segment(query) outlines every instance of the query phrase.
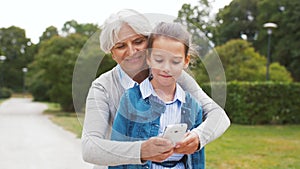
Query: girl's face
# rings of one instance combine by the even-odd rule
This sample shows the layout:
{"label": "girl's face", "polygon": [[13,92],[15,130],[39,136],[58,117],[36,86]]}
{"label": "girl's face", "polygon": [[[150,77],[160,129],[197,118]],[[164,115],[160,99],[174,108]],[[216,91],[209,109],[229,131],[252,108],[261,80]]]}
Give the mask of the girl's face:
{"label": "girl's face", "polygon": [[132,77],[147,67],[146,62],[145,54],[145,50],[147,47],[147,38],[142,35],[136,33],[131,27],[126,24],[124,24],[120,30],[118,34],[119,41],[118,39],[118,41],[111,50],[112,56],[112,57],[122,68],[128,75]]}
{"label": "girl's face", "polygon": [[152,81],[151,81],[154,86],[158,87],[157,85],[166,87],[169,86],[174,86],[183,69],[187,68],[189,61],[189,57],[185,57],[185,48],[184,44],[180,42],[170,38],[164,37],[158,37],[154,39],[152,51],[150,57],[147,58],[147,62],[151,69],[153,77]]}

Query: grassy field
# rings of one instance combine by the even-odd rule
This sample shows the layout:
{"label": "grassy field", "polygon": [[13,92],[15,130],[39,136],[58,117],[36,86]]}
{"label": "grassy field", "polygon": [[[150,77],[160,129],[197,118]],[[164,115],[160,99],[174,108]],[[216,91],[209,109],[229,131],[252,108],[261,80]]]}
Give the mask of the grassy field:
{"label": "grassy field", "polygon": [[254,126],[232,125],[223,136],[206,146],[206,163],[208,169],[256,169],[260,168],[265,169],[300,169],[300,125],[274,126]]}
{"label": "grassy field", "polygon": [[[249,126],[232,124],[225,134],[213,142],[206,146],[206,168],[209,169],[300,169],[300,125],[272,126]],[[81,135],[81,131],[82,127],[75,113],[67,113],[59,112],[59,107],[56,105],[49,105],[50,109],[46,111],[46,114],[51,115],[51,120],[55,123],[64,127],[65,129],[75,133],[79,138]]]}
{"label": "grassy field", "polygon": [[[48,108],[49,109],[45,111],[44,114],[49,115],[50,120],[56,124],[63,127],[66,130],[73,132],[79,138],[81,137],[82,129],[82,125],[77,117],[76,113],[70,113],[62,112],[60,111],[60,107],[58,104],[48,103],[47,102]],[[80,121],[82,121],[81,119]]]}

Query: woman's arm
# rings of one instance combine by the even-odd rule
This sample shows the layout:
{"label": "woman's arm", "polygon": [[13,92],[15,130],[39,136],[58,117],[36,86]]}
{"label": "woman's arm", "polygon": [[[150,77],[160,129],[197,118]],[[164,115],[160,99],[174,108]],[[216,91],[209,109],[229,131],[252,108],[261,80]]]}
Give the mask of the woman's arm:
{"label": "woman's arm", "polygon": [[[98,83],[94,82],[91,87],[86,101],[86,111],[83,129],[82,140],[82,152],[84,161],[98,165],[103,165],[107,166],[111,165],[132,164],[141,164],[140,155],[140,151],[142,142],[125,142],[113,141],[109,140],[110,138],[112,122],[112,117],[113,115],[110,110],[110,104],[109,95],[106,89]],[[124,153],[126,155],[124,158]]]}
{"label": "woman's arm", "polygon": [[178,81],[182,88],[190,93],[200,102],[203,109],[203,113],[204,119],[203,123],[193,130],[195,132],[199,135],[200,143],[200,149],[204,147],[207,144],[211,142],[216,139],[224,133],[230,125],[230,121],[224,110],[207,95],[200,87],[197,83],[189,74],[184,71],[183,72],[181,76]]}

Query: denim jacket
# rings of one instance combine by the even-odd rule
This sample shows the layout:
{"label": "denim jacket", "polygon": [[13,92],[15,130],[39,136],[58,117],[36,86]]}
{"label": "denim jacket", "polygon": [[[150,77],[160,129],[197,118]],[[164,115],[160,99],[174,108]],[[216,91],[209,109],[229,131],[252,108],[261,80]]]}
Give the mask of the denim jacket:
{"label": "denim jacket", "polygon": [[[152,95],[145,99],[143,99],[138,85],[125,92],[121,99],[116,117],[114,121],[111,139],[119,141],[133,141],[146,140],[150,138],[158,135],[160,123],[160,117],[161,113],[165,112],[165,106],[162,102],[158,102],[154,100]],[[188,129],[191,130],[199,125],[202,121],[202,109],[200,105],[190,94],[186,92],[186,102],[182,104],[181,111],[181,123],[188,123]],[[201,149],[192,154],[187,155],[184,162],[187,169],[205,169],[205,161],[204,148]],[[147,161],[146,163],[139,165],[130,165],[110,166],[109,169],[134,169],[151,168],[151,161]]]}

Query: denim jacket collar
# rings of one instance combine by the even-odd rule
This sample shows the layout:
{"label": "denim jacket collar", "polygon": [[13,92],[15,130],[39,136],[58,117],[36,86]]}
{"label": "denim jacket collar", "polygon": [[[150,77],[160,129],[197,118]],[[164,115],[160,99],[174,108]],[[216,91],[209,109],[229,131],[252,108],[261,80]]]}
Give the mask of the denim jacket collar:
{"label": "denim jacket collar", "polygon": [[[140,99],[136,100],[134,98],[130,99],[132,102],[129,107],[130,107],[129,111],[131,112],[135,112],[136,113],[131,113],[131,120],[136,121],[150,122],[153,121],[161,116],[161,113],[164,113],[166,109],[165,103],[153,97],[156,97],[152,95],[144,99],[142,99],[142,95],[140,90],[140,86],[135,86],[132,91],[136,91],[135,94],[135,98],[139,98]],[[189,129],[193,127],[192,124],[195,123],[191,120],[195,117],[192,117],[194,113],[191,112],[191,108],[189,104],[187,103],[183,103],[181,107],[181,122],[183,123],[187,123]],[[139,103],[137,104],[132,104],[134,103]],[[135,107],[138,106],[140,107]]]}

